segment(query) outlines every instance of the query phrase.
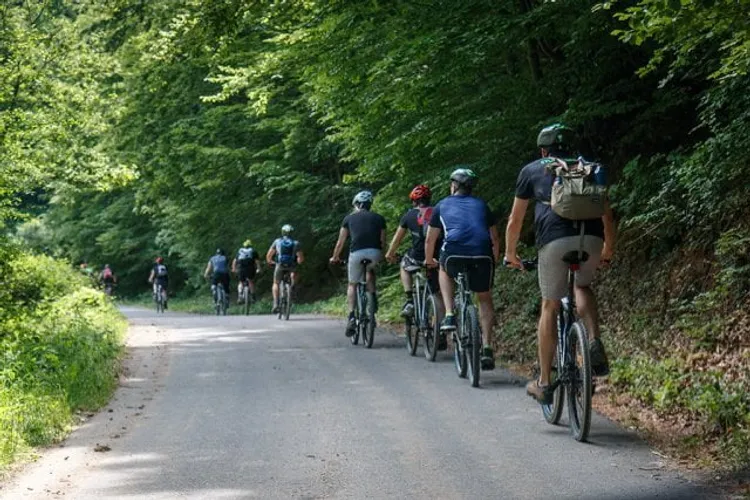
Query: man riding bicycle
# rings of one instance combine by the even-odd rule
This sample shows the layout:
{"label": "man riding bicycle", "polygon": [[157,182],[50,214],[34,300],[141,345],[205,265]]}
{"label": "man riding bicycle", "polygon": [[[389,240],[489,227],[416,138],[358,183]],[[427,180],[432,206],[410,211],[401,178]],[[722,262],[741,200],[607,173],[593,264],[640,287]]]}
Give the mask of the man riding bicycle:
{"label": "man riding bicycle", "polygon": [[243,284],[247,282],[251,300],[255,302],[255,286],[254,279],[256,275],[260,270],[259,262],[260,256],[252,246],[252,241],[248,238],[243,242],[243,246],[239,249],[235,257],[232,262],[232,272],[238,275],[238,304],[242,299],[241,299]]}
{"label": "man riding bicycle", "polygon": [[343,219],[338,238],[330,262],[335,263],[340,262],[340,256],[347,238],[351,237],[348,262],[348,277],[347,300],[349,308],[349,314],[346,334],[347,338],[353,336],[356,328],[355,314],[356,290],[356,284],[364,279],[362,261],[370,260],[366,270],[367,289],[371,297],[370,302],[373,306],[373,313],[378,310],[374,267],[382,258],[382,252],[386,242],[386,221],[380,214],[370,211],[373,201],[373,194],[369,191],[361,191],[353,199],[354,212],[348,215]]}
{"label": "man riding bicycle", "polygon": [[[491,290],[493,279],[494,264],[499,257],[499,237],[496,225],[497,222],[487,203],[471,194],[478,179],[472,169],[460,167],[451,174],[450,196],[440,201],[434,208],[430,222],[425,245],[428,266],[437,267],[438,263],[434,260],[434,252],[438,239],[443,235],[444,241],[440,255],[439,281],[446,312],[440,328],[442,333],[457,329],[454,313],[454,280],[460,269],[459,263],[468,270],[468,284],[471,291],[475,292],[478,300],[483,339],[481,362],[483,371],[495,369],[494,352],[492,346],[492,331],[494,323],[494,308]],[[475,257],[469,261],[459,262],[460,256]]]}
{"label": "man riding bicycle", "polygon": [[158,286],[161,286],[164,309],[167,309],[168,291],[167,293],[168,281],[168,272],[167,268],[164,264],[164,259],[161,257],[157,257],[150,273],[148,280],[148,282],[153,284],[153,291],[154,297],[156,297]]}
{"label": "man riding bicycle", "polygon": [[[557,320],[562,300],[567,294],[568,265],[562,260],[565,253],[581,250],[580,222],[562,218],[553,211],[550,204],[554,175],[545,166],[551,159],[558,158],[570,162],[575,162],[573,131],[560,123],[546,127],[538,134],[537,145],[541,150],[541,158],[525,166],[521,171],[517,181],[515,199],[506,230],[506,260],[511,267],[524,268],[517,254],[517,245],[530,199],[535,201],[535,221],[536,243],[538,250],[538,276],[542,299],[542,305],[538,328],[540,378],[527,384],[527,393],[541,403],[550,404],[553,396],[547,389],[550,383],[551,370],[557,342]],[[605,214],[601,219],[586,220],[584,224],[583,251],[589,254],[589,259],[581,265],[575,276],[575,296],[578,313],[584,322],[591,338],[590,349],[593,374],[601,377],[609,372],[608,360],[600,337],[596,299],[590,286],[600,262],[607,262],[611,259],[615,241],[615,229],[611,208],[606,203]]]}
{"label": "man riding bicycle", "polygon": [[[420,184],[414,187],[409,196],[413,207],[402,216],[399,227],[394,235],[386,255],[386,260],[394,264],[396,260],[396,252],[407,232],[411,235],[412,245],[403,258],[401,263],[400,276],[405,292],[406,300],[401,313],[403,317],[411,317],[414,312],[412,274],[406,271],[407,268],[419,265],[425,261],[425,244],[427,228],[432,214],[431,198],[432,194],[428,186]],[[431,290],[436,296],[438,307],[442,306],[442,300],[439,294],[440,289],[437,269],[427,268],[427,278]]]}
{"label": "man riding bicycle", "polygon": [[207,280],[211,276],[212,293],[217,285],[220,284],[224,289],[227,300],[227,306],[229,302],[230,278],[228,260],[223,249],[218,248],[214,256],[211,257],[204,272],[204,276]]}
{"label": "man riding bicycle", "polygon": [[99,281],[103,284],[105,294],[110,295],[112,294],[112,290],[114,286],[117,282],[117,278],[111,268],[109,264],[105,264],[104,268],[100,273],[98,277]]}
{"label": "man riding bicycle", "polygon": [[284,224],[281,229],[282,236],[274,241],[267,252],[266,256],[266,260],[269,266],[275,266],[274,271],[272,291],[273,299],[273,306],[272,313],[275,314],[279,312],[279,285],[285,272],[290,272],[292,290],[294,290],[297,279],[296,266],[304,262],[304,256],[301,250],[299,241],[290,238],[295,228],[288,224]]}

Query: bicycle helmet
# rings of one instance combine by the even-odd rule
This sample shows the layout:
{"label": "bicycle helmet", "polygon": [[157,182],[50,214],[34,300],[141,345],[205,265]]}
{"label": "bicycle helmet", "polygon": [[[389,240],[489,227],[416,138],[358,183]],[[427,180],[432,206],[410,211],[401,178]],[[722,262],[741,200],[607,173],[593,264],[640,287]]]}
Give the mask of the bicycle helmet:
{"label": "bicycle helmet", "polygon": [[539,133],[537,140],[537,146],[543,148],[571,146],[574,141],[575,135],[573,130],[565,125],[560,123],[554,123],[542,129]]}
{"label": "bicycle helmet", "polygon": [[373,196],[371,192],[366,190],[358,193],[354,197],[352,202],[353,206],[358,207],[363,206],[368,206],[372,204],[373,200]]}
{"label": "bicycle helmet", "polygon": [[247,238],[243,243],[243,247],[247,248],[252,246],[252,242],[250,238]]}
{"label": "bicycle helmet", "polygon": [[450,180],[462,186],[467,186],[465,187],[471,188],[476,185],[478,178],[474,171],[467,167],[462,166],[453,171],[450,177]]}
{"label": "bicycle helmet", "polygon": [[291,234],[294,230],[293,226],[290,225],[290,224],[286,224],[282,226],[281,231],[282,235],[287,235]]}
{"label": "bicycle helmet", "polygon": [[224,250],[221,248],[217,248],[216,253],[218,255],[224,255]]}
{"label": "bicycle helmet", "polygon": [[156,258],[155,261],[158,264],[162,264],[164,260],[161,256],[160,256]]}
{"label": "bicycle helmet", "polygon": [[417,201],[425,199],[430,199],[432,194],[430,188],[425,185],[421,184],[414,187],[409,196],[411,201]]}

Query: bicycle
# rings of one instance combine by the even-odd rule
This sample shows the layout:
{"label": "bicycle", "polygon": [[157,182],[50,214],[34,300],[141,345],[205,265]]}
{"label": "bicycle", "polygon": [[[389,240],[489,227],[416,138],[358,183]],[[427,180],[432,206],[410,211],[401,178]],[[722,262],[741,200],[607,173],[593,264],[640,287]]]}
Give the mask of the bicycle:
{"label": "bicycle", "polygon": [[376,325],[374,303],[370,303],[367,290],[367,267],[373,262],[368,259],[364,259],[360,262],[363,268],[362,278],[356,285],[355,323],[356,325],[355,333],[351,338],[352,345],[357,345],[361,334],[363,345],[367,348],[372,348],[374,340],[374,333]]}
{"label": "bicycle", "polygon": [[246,279],[242,281],[240,292],[240,300],[243,305],[243,312],[246,316],[250,314],[250,309],[254,302],[253,296],[250,292],[249,279]]}
{"label": "bicycle", "polygon": [[155,293],[154,298],[157,313],[164,313],[165,309],[165,303],[163,287],[161,284],[157,284]]}
{"label": "bicycle", "polygon": [[[582,251],[572,251],[565,254],[562,259],[568,266],[568,292],[562,303],[558,317],[558,325],[556,356],[552,371],[553,379],[548,391],[553,391],[553,399],[551,404],[541,404],[545,420],[552,425],[558,424],[562,414],[566,394],[571,434],[575,440],[582,442],[586,440],[589,433],[592,411],[593,382],[587,329],[577,315],[574,289],[575,285],[575,274],[588,259],[590,254]],[[522,261],[524,268],[530,270],[537,267],[537,261]]]}
{"label": "bicycle", "polygon": [[291,270],[282,270],[282,277],[279,283],[279,302],[278,319],[289,320],[292,304],[292,300],[291,291],[292,287],[291,280]]}
{"label": "bicycle", "polygon": [[212,286],[212,291],[214,299],[214,306],[216,315],[227,315],[228,299],[224,286],[220,283],[217,284]]}
{"label": "bicycle", "polygon": [[469,377],[472,387],[478,387],[480,382],[481,362],[482,336],[477,307],[473,304],[473,295],[468,285],[468,265],[474,261],[486,259],[492,262],[492,258],[487,256],[467,256],[451,255],[446,261],[446,268],[451,259],[457,259],[459,269],[454,280],[456,284],[454,306],[458,313],[458,320],[456,329],[451,333],[454,347],[454,361],[459,377],[464,378]]}
{"label": "bicycle", "polygon": [[440,349],[438,309],[431,287],[423,271],[425,267],[423,262],[414,261],[403,269],[412,275],[412,286],[414,301],[414,314],[405,318],[406,349],[412,357],[417,353],[420,336],[424,339],[424,345],[423,352],[426,359],[430,361],[435,361],[437,354]]}

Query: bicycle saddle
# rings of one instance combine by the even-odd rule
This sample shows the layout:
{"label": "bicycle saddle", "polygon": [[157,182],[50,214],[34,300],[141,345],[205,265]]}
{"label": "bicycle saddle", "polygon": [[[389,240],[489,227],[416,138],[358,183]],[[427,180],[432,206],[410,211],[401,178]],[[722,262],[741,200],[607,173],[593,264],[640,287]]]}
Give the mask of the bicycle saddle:
{"label": "bicycle saddle", "polygon": [[572,265],[581,264],[585,262],[589,259],[589,254],[586,252],[582,252],[579,259],[579,251],[575,250],[567,253],[563,256],[562,260],[567,264]]}
{"label": "bicycle saddle", "polygon": [[373,262],[369,259],[363,259],[360,261],[360,265],[368,265],[372,263]]}

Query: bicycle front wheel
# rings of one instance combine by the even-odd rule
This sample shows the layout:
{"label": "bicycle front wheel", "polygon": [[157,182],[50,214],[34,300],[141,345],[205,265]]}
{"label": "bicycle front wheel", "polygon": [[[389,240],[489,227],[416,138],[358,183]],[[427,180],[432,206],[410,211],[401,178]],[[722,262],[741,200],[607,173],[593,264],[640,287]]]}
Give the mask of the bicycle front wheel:
{"label": "bicycle front wheel", "polygon": [[568,409],[571,435],[578,441],[585,441],[589,433],[592,409],[592,379],[588,337],[586,329],[581,321],[576,321],[572,326],[567,341],[567,348],[570,357],[567,361],[569,370],[570,382],[567,391]]}
{"label": "bicycle front wheel", "polygon": [[355,313],[355,323],[356,327],[353,335],[351,338],[351,343],[356,346],[359,342],[359,339],[362,329],[365,314],[363,312],[366,305],[366,297],[364,297],[364,294],[360,288],[363,285],[358,285],[357,289]]}
{"label": "bicycle front wheel", "polygon": [[433,295],[429,294],[426,298],[424,309],[424,316],[419,323],[424,337],[424,352],[425,358],[429,361],[434,362],[436,358],[439,347],[439,324],[437,316],[437,312],[436,303]]}
{"label": "bicycle front wheel", "polygon": [[478,319],[478,314],[476,308],[472,305],[468,305],[464,317],[464,331],[468,336],[468,342],[466,352],[468,359],[468,372],[469,378],[473,387],[478,387],[480,382],[481,362],[481,350],[482,344],[481,331]]}
{"label": "bicycle front wheel", "polygon": [[405,326],[406,348],[407,352],[412,356],[415,356],[418,346],[418,340],[419,330],[417,326],[411,318],[408,316],[405,320]]}

